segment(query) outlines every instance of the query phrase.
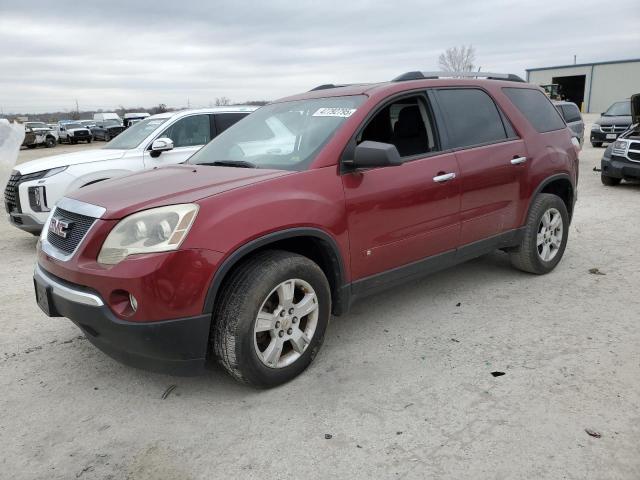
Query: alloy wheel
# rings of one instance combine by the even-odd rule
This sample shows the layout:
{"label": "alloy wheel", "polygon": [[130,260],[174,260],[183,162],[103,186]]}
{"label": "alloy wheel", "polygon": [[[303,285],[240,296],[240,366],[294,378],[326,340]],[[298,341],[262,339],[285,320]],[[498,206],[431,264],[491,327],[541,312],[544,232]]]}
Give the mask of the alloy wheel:
{"label": "alloy wheel", "polygon": [[263,364],[271,368],[281,368],[291,365],[303,355],[314,336],[318,322],[319,308],[317,295],[309,283],[300,279],[290,279],[281,283],[272,290],[262,304],[254,324],[254,343],[256,354]]}
{"label": "alloy wheel", "polygon": [[555,208],[549,208],[542,216],[539,224],[536,243],[538,254],[543,261],[548,262],[554,259],[561,247],[563,238],[563,221],[560,212]]}

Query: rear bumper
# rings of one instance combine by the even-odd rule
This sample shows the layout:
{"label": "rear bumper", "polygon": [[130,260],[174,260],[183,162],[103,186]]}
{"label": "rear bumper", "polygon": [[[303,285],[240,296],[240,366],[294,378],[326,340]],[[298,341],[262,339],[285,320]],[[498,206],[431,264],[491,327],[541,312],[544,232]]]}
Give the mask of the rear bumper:
{"label": "rear bumper", "polygon": [[34,274],[34,284],[39,292],[47,291],[46,308],[40,307],[51,317],[67,317],[83,331],[90,342],[105,353],[124,364],[147,370],[175,375],[196,375],[202,372],[206,364],[211,315],[207,314],[192,317],[145,323],[124,321],[115,316],[98,293],[87,288],[64,281],[43,270],[40,266],[36,266]]}
{"label": "rear bumper", "polygon": [[618,157],[613,156],[609,158],[603,157],[601,161],[601,172],[606,176],[614,178],[634,180],[640,180],[640,163],[630,161],[626,159],[622,159]]}

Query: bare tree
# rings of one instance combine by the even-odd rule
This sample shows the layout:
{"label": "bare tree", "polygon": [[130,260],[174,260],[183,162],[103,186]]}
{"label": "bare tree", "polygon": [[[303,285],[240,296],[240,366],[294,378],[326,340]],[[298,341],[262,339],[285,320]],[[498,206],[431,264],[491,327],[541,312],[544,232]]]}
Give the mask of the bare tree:
{"label": "bare tree", "polygon": [[462,45],[461,47],[457,47],[448,48],[444,53],[440,54],[438,61],[439,66],[443,71],[452,72],[468,72],[474,70],[475,53],[475,49],[472,45],[466,46]]}
{"label": "bare tree", "polygon": [[164,113],[168,111],[166,104],[160,103],[159,105],[150,109],[152,114]]}
{"label": "bare tree", "polygon": [[218,106],[227,106],[231,104],[231,100],[227,97],[223,96],[221,97],[217,97],[215,100],[215,105]]}

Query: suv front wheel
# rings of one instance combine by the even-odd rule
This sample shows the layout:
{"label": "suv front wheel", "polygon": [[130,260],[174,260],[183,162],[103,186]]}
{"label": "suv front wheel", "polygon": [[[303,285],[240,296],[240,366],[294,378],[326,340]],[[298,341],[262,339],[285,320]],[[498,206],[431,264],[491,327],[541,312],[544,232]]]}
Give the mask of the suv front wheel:
{"label": "suv front wheel", "polygon": [[545,274],[554,269],[561,259],[567,244],[569,224],[569,218],[567,209],[562,199],[554,194],[543,193],[536,196],[531,206],[528,216],[524,234],[520,246],[510,252],[510,258],[513,266],[524,271],[537,274]]}
{"label": "suv front wheel", "polygon": [[309,365],[321,347],[331,311],[331,296],[328,281],[319,266],[304,256],[282,251],[272,250],[260,252],[246,260],[235,269],[224,285],[214,312],[211,343],[213,352],[220,364],[235,378],[258,387],[272,387],[286,382],[298,375]]}

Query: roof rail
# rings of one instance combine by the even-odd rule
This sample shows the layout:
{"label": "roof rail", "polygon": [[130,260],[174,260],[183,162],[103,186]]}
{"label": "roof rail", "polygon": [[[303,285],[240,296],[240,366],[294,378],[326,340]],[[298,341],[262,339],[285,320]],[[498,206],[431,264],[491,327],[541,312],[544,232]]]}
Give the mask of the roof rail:
{"label": "roof rail", "polygon": [[525,82],[522,78],[516,75],[511,74],[484,72],[450,72],[440,71],[430,72],[410,71],[412,72],[407,72],[393,79],[394,82],[403,81],[425,79],[454,78],[482,78],[496,80],[502,80],[518,82]]}
{"label": "roof rail", "polygon": [[310,91],[314,91],[328,89],[343,87],[352,85],[354,84],[323,84],[308,90]]}

